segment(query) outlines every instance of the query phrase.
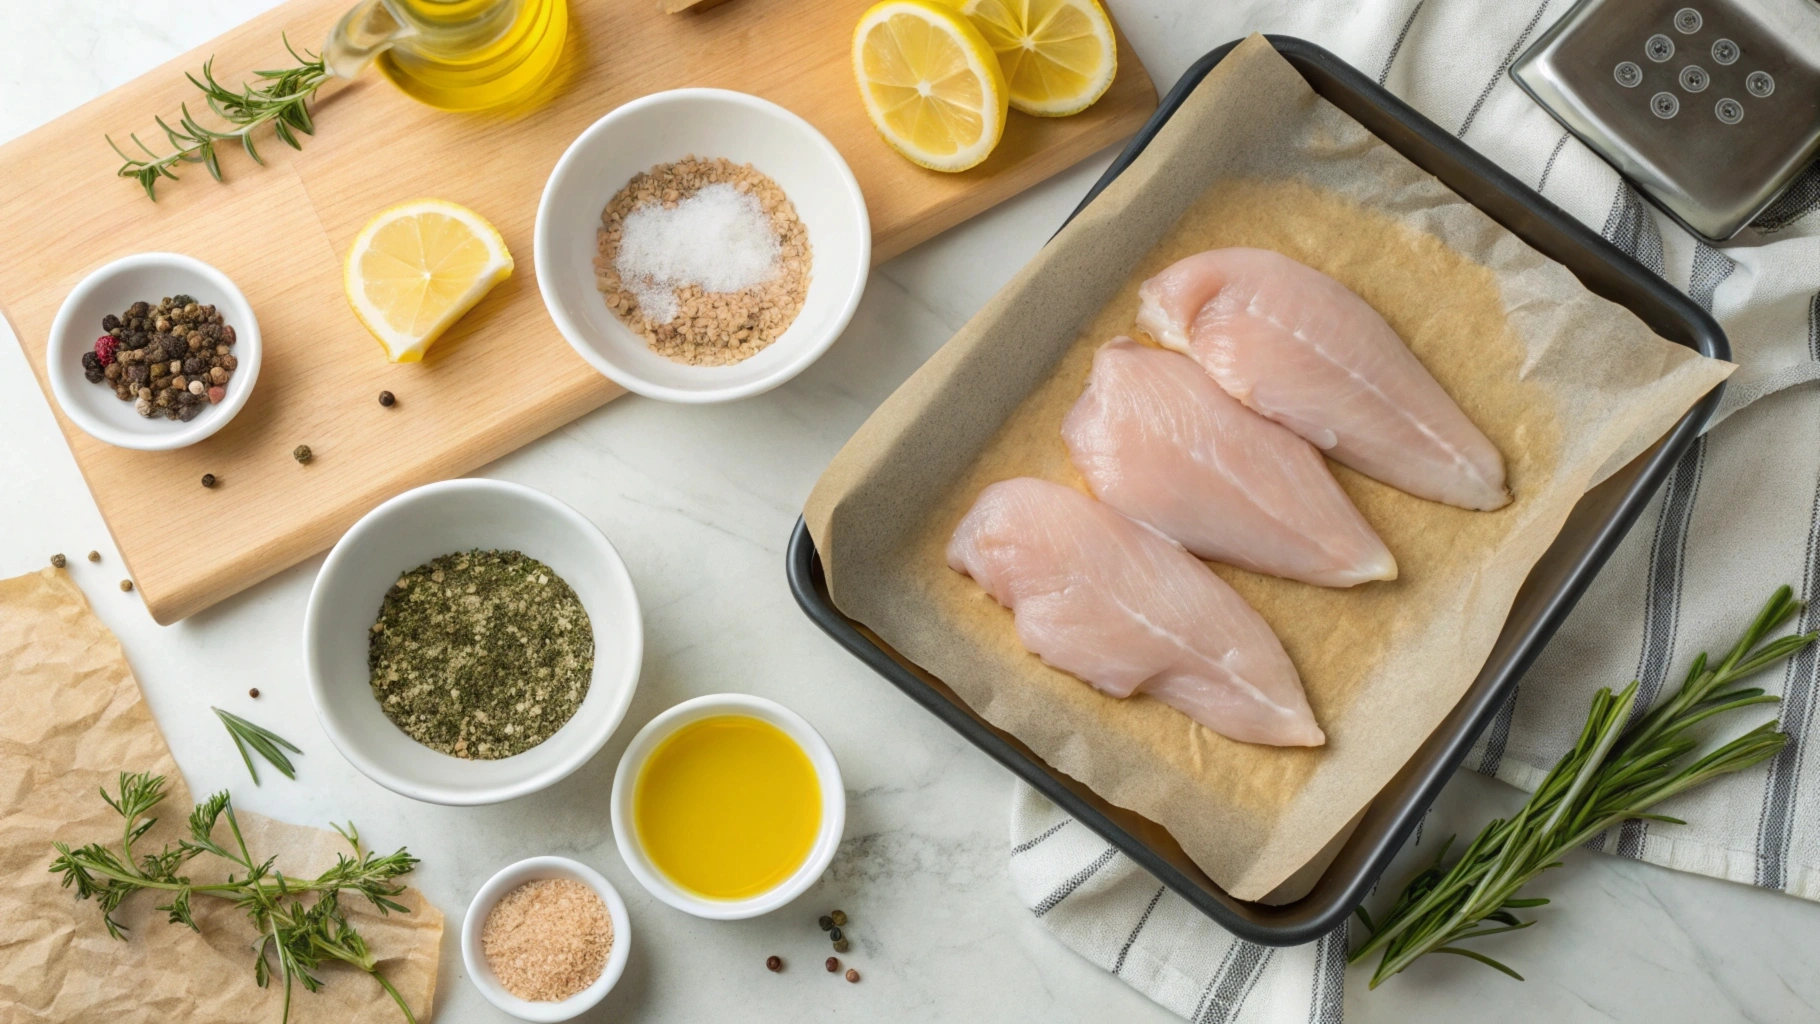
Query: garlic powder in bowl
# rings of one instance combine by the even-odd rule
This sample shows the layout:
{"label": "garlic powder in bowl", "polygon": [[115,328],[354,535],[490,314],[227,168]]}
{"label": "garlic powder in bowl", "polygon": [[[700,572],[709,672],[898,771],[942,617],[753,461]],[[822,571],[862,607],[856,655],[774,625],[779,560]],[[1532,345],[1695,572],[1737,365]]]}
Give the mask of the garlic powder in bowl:
{"label": "garlic powder in bowl", "polygon": [[545,878],[523,882],[500,899],[485,916],[481,935],[482,951],[499,984],[514,996],[532,1002],[558,1002],[585,990],[602,975],[614,943],[612,920],[606,904],[592,888],[571,878]]}

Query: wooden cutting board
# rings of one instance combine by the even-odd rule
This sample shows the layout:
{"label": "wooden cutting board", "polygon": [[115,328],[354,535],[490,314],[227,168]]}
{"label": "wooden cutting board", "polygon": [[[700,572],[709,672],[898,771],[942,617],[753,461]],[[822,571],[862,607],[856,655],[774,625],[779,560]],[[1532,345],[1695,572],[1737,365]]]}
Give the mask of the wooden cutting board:
{"label": "wooden cutting board", "polygon": [[[43,365],[49,326],[65,295],[89,270],[120,256],[149,249],[183,252],[215,265],[235,280],[257,312],[267,352],[255,391],[239,416],[208,440],[174,452],[131,452],[90,439],[56,411],[58,422],[153,618],[163,624],[188,616],[329,546],[364,512],[405,489],[474,470],[622,393],[573,354],[541,306],[532,265],[533,221],[542,186],[559,155],[584,128],[621,103],[652,92],[684,86],[715,86],[755,93],[797,112],[829,137],[853,168],[871,209],[875,260],[887,259],[1133,133],[1156,105],[1153,83],[1121,37],[1118,80],[1098,104],[1074,118],[1040,119],[1013,113],[1002,143],[985,165],[958,176],[925,171],[900,158],[879,140],[863,112],[849,69],[849,36],[868,0],[737,0],[704,12],[665,16],[654,0],[572,0],[571,37],[554,100],[520,116],[447,114],[415,104],[374,73],[324,96],[316,109],[317,134],[297,153],[268,138],[260,148],[266,167],[224,150],[225,186],[194,165],[160,186],[156,205],[124,178],[102,135],[157,137],[152,119],[197,98],[183,75],[213,54],[218,78],[236,84],[249,69],[287,64],[280,37],[313,46],[352,0],[293,0],[0,149],[0,301],[55,412]],[[500,228],[517,262],[516,273],[439,341],[421,365],[392,365],[350,312],[340,282],[342,254],[370,215],[389,205],[428,195],[472,206]],[[310,444],[316,457],[302,466],[289,454],[297,444]],[[389,410],[375,400],[382,389],[399,396]],[[211,491],[197,482],[205,472],[221,481]]]}

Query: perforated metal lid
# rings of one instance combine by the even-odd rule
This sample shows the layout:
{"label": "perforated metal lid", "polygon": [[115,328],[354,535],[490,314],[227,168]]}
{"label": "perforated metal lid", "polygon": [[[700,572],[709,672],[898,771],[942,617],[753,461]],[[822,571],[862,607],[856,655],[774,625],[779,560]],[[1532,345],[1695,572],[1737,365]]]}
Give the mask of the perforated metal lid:
{"label": "perforated metal lid", "polygon": [[1510,71],[1517,83],[1579,138],[1639,186],[1646,195],[1689,229],[1714,241],[1731,238],[1780,193],[1820,150],[1820,3],[1801,0],[1582,0],[1514,63]]}

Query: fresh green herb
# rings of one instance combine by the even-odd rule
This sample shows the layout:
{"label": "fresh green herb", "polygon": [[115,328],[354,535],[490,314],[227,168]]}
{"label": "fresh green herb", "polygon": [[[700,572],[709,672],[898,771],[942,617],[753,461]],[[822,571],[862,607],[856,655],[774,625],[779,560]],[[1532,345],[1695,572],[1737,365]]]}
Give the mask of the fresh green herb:
{"label": "fresh green herb", "polygon": [[212,56],[201,68],[201,78],[185,73],[217,116],[234,127],[222,132],[202,125],[183,104],[176,128],[160,117],[154,119],[165,134],[173,152],[159,155],[134,134],[128,135],[144,156],[130,154],[108,137],[107,142],[124,161],[116,174],[139,182],[150,199],[156,201],[155,187],[160,178],[179,179],[173,168],[178,162],[202,163],[217,182],[222,180],[216,144],[237,142],[256,163],[264,163],[256,149],[253,136],[258,127],[270,123],[277,138],[294,149],[302,149],[298,134],[313,135],[314,127],[307,103],[331,76],[319,56],[295,50],[285,38],[285,48],[298,63],[295,67],[253,71],[261,85],[246,84],[237,92],[220,84],[212,74]]}
{"label": "fresh green herb", "polygon": [[232,737],[256,785],[261,783],[248,750],[249,746],[287,778],[295,780],[295,769],[279,746],[301,755],[301,750],[288,741],[264,728],[221,709],[212,707]]}
{"label": "fresh green herb", "polygon": [[1638,684],[1634,681],[1616,695],[1604,687],[1593,697],[1591,714],[1575,746],[1556,765],[1514,818],[1490,822],[1450,869],[1440,866],[1451,840],[1444,845],[1434,864],[1410,881],[1380,924],[1362,908],[1357,911],[1372,936],[1349,956],[1353,963],[1383,951],[1369,987],[1374,988],[1430,951],[1469,957],[1522,981],[1518,972],[1484,954],[1454,945],[1459,941],[1533,926],[1510,912],[1549,903],[1546,898],[1517,898],[1517,891],[1541,872],[1558,865],[1560,856],[1630,818],[1684,824],[1680,819],[1647,812],[1656,803],[1722,775],[1754,766],[1781,751],[1789,739],[1770,721],[1689,762],[1701,742],[1688,731],[1706,719],[1752,705],[1777,703],[1778,698],[1754,687],[1728,688],[1742,679],[1786,659],[1815,641],[1820,633],[1797,634],[1765,642],[1767,636],[1795,616],[1802,606],[1785,586],[1776,592],[1726,657],[1714,668],[1703,653],[1696,658],[1681,689],[1627,729]]}
{"label": "fresh green herb", "polygon": [[[102,798],[125,819],[118,851],[96,842],[73,850],[62,841],[54,844],[59,855],[50,867],[66,888],[74,884],[78,900],[95,899],[102,911],[106,929],[115,939],[124,939],[124,927],[111,916],[124,900],[143,889],[167,893],[170,901],[158,906],[172,922],[200,931],[191,909],[194,896],[227,899],[246,912],[261,937],[253,946],[255,982],[263,989],[276,969],[284,984],[284,1020],[288,1021],[293,981],[314,993],[324,984],[316,972],[324,962],[341,961],[372,975],[396,1002],[407,1022],[416,1023],[402,996],[377,969],[377,960],[338,905],[342,891],[363,895],[383,913],[410,909],[392,899],[405,890],[395,879],[410,872],[419,861],[402,848],[384,858],[362,851],[354,825],[336,828],[353,847],[353,857],[338,853],[336,865],[313,880],[288,876],[274,868],[275,857],[256,862],[248,849],[225,791],[194,807],[188,822],[188,836],[156,853],[134,854],[133,846],[157,821],[148,815],[164,798],[165,778],[150,773],[119,774],[118,798],[101,789]],[[193,884],[177,871],[189,860],[205,852],[237,865],[242,875],[215,884]],[[212,835],[224,816],[233,840],[231,847],[217,842]]]}
{"label": "fresh green herb", "polygon": [[518,551],[472,551],[443,556],[402,574],[386,594],[369,636],[370,685],[385,715],[410,737],[429,747],[461,758],[494,759],[516,755],[547,740],[574,715],[587,693],[593,669],[594,645],[589,616],[572,588],[547,565]]}

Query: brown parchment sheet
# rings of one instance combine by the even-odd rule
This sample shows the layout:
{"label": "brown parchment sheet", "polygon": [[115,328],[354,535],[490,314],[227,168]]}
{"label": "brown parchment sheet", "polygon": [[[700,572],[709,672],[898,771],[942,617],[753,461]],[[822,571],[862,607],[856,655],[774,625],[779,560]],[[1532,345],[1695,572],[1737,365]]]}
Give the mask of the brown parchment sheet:
{"label": "brown parchment sheet", "polygon": [[[1541,256],[1315,94],[1260,36],[1251,37],[1219,64],[1129,168],[866,421],[821,477],[804,510],[838,607],[950,686],[979,713],[1106,799],[1161,823],[1214,881],[1238,898],[1260,899],[1309,860],[1373,797],[1449,711],[1481,668],[1521,584],[1585,488],[1642,451],[1733,368],[1655,336],[1631,313],[1590,293],[1563,267]],[[1272,748],[1229,741],[1146,696],[1119,702],[1040,662],[1017,644],[1010,613],[945,564],[943,548],[955,524],[986,483],[1027,474],[1081,486],[1058,435],[1062,416],[1081,391],[1094,349],[1117,334],[1135,334],[1136,286],[1176,258],[1232,244],[1276,249],[1336,277],[1377,309],[1505,456],[1516,500],[1492,514],[1466,511],[1412,497],[1333,464],[1338,479],[1399,560],[1400,579],[1336,591],[1214,566],[1274,627],[1299,670],[1328,743],[1317,749]]]}
{"label": "brown parchment sheet", "polygon": [[[114,915],[129,929],[124,942],[108,936],[95,901],[80,901],[48,869],[55,856],[52,842],[118,844],[124,821],[101,799],[99,786],[116,793],[119,771],[147,771],[167,777],[167,793],[154,828],[135,843],[135,852],[153,852],[182,834],[193,800],[115,639],[65,572],[50,568],[0,582],[0,749],[0,919],[7,923],[0,945],[0,1021],[108,1022],[112,1024],[243,1024],[281,1020],[283,995],[277,976],[267,990],[256,987],[253,971],[254,928],[228,901],[197,896],[193,910],[201,933],[168,922],[155,892],[134,893]],[[343,896],[342,906],[420,1022],[430,1020],[443,924],[441,912],[413,888],[397,898],[411,913],[381,916],[364,898]],[[393,1024],[405,1018],[377,982],[345,964],[324,964],[320,992],[294,988],[290,1019],[298,1024]],[[238,809],[235,813],[254,856],[274,855],[286,874],[314,876],[333,865],[347,843],[334,831],[291,825]],[[190,862],[188,875],[201,882],[224,872],[206,855]]]}

